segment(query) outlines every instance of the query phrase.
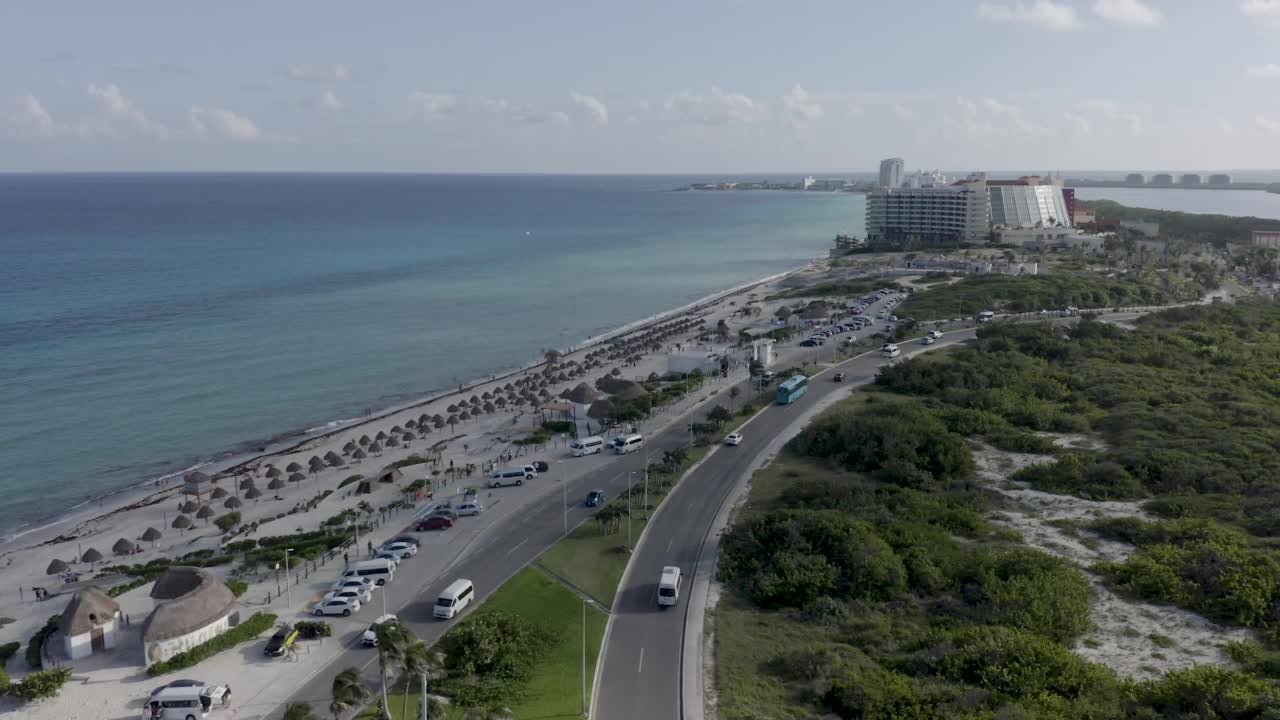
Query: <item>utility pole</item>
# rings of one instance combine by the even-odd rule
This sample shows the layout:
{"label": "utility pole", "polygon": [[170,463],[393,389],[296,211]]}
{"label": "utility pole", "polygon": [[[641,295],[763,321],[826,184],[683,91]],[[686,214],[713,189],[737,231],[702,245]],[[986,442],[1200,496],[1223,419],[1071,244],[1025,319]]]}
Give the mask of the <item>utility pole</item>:
{"label": "utility pole", "polygon": [[582,694],[581,717],[588,717],[588,712],[586,670],[587,627],[587,604],[584,598],[582,605],[582,649],[581,672],[581,688]]}
{"label": "utility pole", "polygon": [[648,484],[649,474],[648,449],[646,445],[645,452],[644,483],[643,516],[647,523],[649,517],[648,512]]}
{"label": "utility pole", "polygon": [[628,471],[627,496],[627,509],[628,531],[628,538],[627,547],[629,553],[632,549],[632,522],[631,499],[632,479],[634,475],[634,471]]}
{"label": "utility pole", "polygon": [[284,551],[285,591],[286,589],[286,604],[291,607],[291,592],[289,579],[289,552],[293,549],[286,547]]}
{"label": "utility pole", "polygon": [[421,705],[420,712],[421,720],[429,720],[429,704],[427,688],[428,675],[425,668],[420,675],[420,697]]}
{"label": "utility pole", "polygon": [[562,477],[558,479],[560,480],[562,487],[562,500],[564,524],[564,532],[567,536],[568,531],[567,518],[567,481]]}

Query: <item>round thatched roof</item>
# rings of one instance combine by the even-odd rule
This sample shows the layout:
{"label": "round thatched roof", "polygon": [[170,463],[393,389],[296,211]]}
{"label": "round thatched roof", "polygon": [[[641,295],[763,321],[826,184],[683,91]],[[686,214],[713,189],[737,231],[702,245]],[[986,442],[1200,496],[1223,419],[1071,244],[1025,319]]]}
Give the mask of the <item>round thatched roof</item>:
{"label": "round thatched roof", "polygon": [[380,443],[374,442],[369,446],[368,451],[371,453],[381,453],[383,448]]}
{"label": "round thatched roof", "polygon": [[210,494],[210,498],[215,500],[220,499],[226,497],[229,493],[225,488],[219,487],[214,489],[212,493]]}
{"label": "round thatched roof", "polygon": [[192,513],[197,509],[198,505],[193,501],[186,501],[188,502],[181,503],[179,507],[180,512],[185,513]]}
{"label": "round thatched roof", "polygon": [[299,471],[303,469],[301,465],[297,462],[290,462],[286,467],[287,472],[295,472]]}
{"label": "round thatched roof", "polygon": [[132,553],[136,548],[136,544],[130,540],[124,538],[120,538],[113,544],[112,549],[113,554],[118,555],[123,555]]}
{"label": "round thatched roof", "polygon": [[614,399],[625,401],[630,401],[648,396],[649,392],[641,385],[632,381],[620,381],[617,388],[613,393]]}
{"label": "round thatched roof", "polygon": [[188,529],[192,527],[191,519],[184,515],[178,515],[171,524],[171,527],[178,529]]}
{"label": "round thatched roof", "polygon": [[209,482],[210,478],[207,474],[197,470],[198,471],[193,471],[184,475],[184,480],[193,483],[200,483]]}
{"label": "round thatched roof", "polygon": [[[305,476],[300,473],[292,473],[288,478],[288,482],[294,483],[301,482],[305,480]],[[285,486],[282,482],[279,486],[268,485],[269,489],[278,489]]]}
{"label": "round thatched roof", "polygon": [[224,508],[232,510],[242,507],[242,503],[240,499],[236,497],[231,497],[223,502]]}
{"label": "round thatched roof", "polygon": [[180,637],[210,625],[224,618],[235,608],[235,597],[224,583],[205,570],[193,567],[175,566],[168,569],[157,580],[150,593],[151,597],[157,601],[158,606],[148,619],[143,630],[144,644]]}
{"label": "round thatched roof", "polygon": [[[279,477],[284,473],[278,468],[273,466],[266,471],[266,477]],[[240,482],[243,489],[244,484],[244,481]]]}
{"label": "round thatched roof", "polygon": [[202,505],[195,514],[198,519],[207,519],[215,515],[215,511],[208,505]]}
{"label": "round thatched roof", "polygon": [[120,610],[118,603],[98,588],[86,588],[75,593],[59,619],[58,627],[67,637],[83,635],[112,620]]}
{"label": "round thatched roof", "polygon": [[46,575],[54,575],[63,573],[69,570],[69,566],[64,560],[54,558],[46,569]]}
{"label": "round thatched roof", "polygon": [[385,443],[387,447],[397,447],[400,445],[400,441],[394,436],[387,438],[386,443]]}
{"label": "round thatched roof", "polygon": [[[279,490],[285,487],[285,482],[278,478],[274,478],[265,486],[270,490]],[[292,477],[302,477],[295,473]]]}
{"label": "round thatched roof", "polygon": [[367,457],[366,453],[360,449],[356,449],[352,454],[352,458],[357,460],[361,460]]}
{"label": "round thatched roof", "polygon": [[141,537],[144,541],[149,541],[154,542],[162,537],[162,532],[154,527],[148,527],[144,532]]}
{"label": "round thatched roof", "polygon": [[263,493],[257,487],[251,487],[245,494],[245,499],[256,499],[261,497]]}
{"label": "round thatched roof", "polygon": [[587,416],[596,419],[603,419],[612,416],[614,411],[614,407],[611,401],[607,399],[601,399],[591,403],[587,410]]}
{"label": "round thatched roof", "polygon": [[92,563],[100,561],[104,559],[104,557],[101,552],[91,547],[90,549],[85,551],[81,557],[81,561]]}
{"label": "round thatched roof", "polygon": [[579,404],[589,404],[600,398],[599,393],[593,388],[585,382],[581,382],[571,390],[564,396],[570,401]]}

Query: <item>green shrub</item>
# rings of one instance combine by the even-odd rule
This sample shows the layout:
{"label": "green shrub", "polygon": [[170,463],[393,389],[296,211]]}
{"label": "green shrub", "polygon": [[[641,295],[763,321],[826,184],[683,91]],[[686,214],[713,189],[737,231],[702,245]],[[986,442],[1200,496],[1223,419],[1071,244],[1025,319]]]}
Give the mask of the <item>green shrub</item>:
{"label": "green shrub", "polygon": [[106,590],[106,594],[110,597],[117,597],[123,594],[153,581],[152,578],[142,577],[127,583],[110,587]]}
{"label": "green shrub", "polygon": [[252,617],[224,633],[208,641],[176,655],[168,660],[155,663],[146,669],[149,675],[156,676],[193,666],[209,657],[249,640],[274,627],[277,616],[270,613],[255,613]]}
{"label": "green shrub", "polygon": [[572,435],[576,433],[576,423],[567,420],[545,421],[541,427],[550,433],[557,434],[563,433]]}
{"label": "green shrub", "polygon": [[358,482],[365,477],[361,474],[354,474],[341,481],[337,487],[339,489]]}
{"label": "green shrub", "polygon": [[227,580],[224,584],[232,593],[234,597],[238,598],[248,591],[248,585],[246,582],[238,580]]}
{"label": "green shrub", "polygon": [[240,523],[241,519],[241,513],[237,511],[233,511],[218,517],[214,520],[214,524],[224,533],[230,532],[236,528]]}
{"label": "green shrub", "polygon": [[1090,629],[1090,604],[1093,592],[1085,575],[1067,561],[1033,549],[1022,548],[983,555],[959,581],[974,617],[984,623],[1004,625],[1037,633],[1059,642],[1069,642]]}
{"label": "green shrub", "polygon": [[1274,686],[1253,676],[1209,665],[1203,665],[1172,671],[1160,679],[1136,684],[1131,692],[1136,700],[1166,718],[1198,718],[1232,720],[1239,718],[1254,718],[1269,720],[1262,712],[1279,707],[1280,695]]}
{"label": "green shrub", "polygon": [[299,631],[301,636],[305,639],[312,639],[328,637],[332,636],[332,628],[329,623],[321,621],[303,620],[295,623],[294,628]]}
{"label": "green shrub", "polygon": [[441,642],[445,655],[446,677],[436,685],[460,704],[486,706],[507,702],[520,696],[529,680],[542,652],[551,644],[553,638],[546,630],[520,616],[499,612],[481,610],[447,633]]}
{"label": "green shrub", "polygon": [[31,673],[18,682],[9,682],[7,690],[8,694],[25,702],[55,697],[70,678],[72,670],[68,667],[61,667],[56,669],[44,670]]}
{"label": "green shrub", "polygon": [[42,651],[45,640],[58,630],[60,615],[53,615],[46,622],[31,638],[26,649],[26,659],[29,666],[33,669],[38,670],[42,668]]}
{"label": "green shrub", "polygon": [[[428,463],[430,459],[414,454],[401,460],[391,463],[389,467],[401,468],[413,465]],[[347,478],[339,486],[339,488],[351,482],[351,478]],[[360,478],[361,476],[357,475],[351,477]]]}
{"label": "green shrub", "polygon": [[967,628],[941,636],[917,660],[930,673],[947,680],[962,682],[1010,696],[1034,696],[1046,694],[1072,699],[1116,682],[1114,676],[1104,666],[1088,662],[1061,645],[1033,632],[1011,627],[988,626]]}

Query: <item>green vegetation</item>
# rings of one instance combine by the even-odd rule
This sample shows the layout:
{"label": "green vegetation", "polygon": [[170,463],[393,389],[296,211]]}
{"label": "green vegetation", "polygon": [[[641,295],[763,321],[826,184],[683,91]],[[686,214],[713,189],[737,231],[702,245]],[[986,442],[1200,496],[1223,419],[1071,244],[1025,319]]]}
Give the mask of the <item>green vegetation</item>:
{"label": "green vegetation", "polygon": [[814,297],[859,297],[883,288],[896,288],[900,287],[899,283],[891,279],[882,277],[861,278],[821,283],[810,286],[791,289],[771,296],[769,300]]}
{"label": "green vegetation", "polygon": [[0,669],[3,669],[7,663],[18,651],[21,647],[21,643],[17,641],[14,641],[0,645]]}
{"label": "green vegetation", "polygon": [[[1174,309],[1139,321],[1132,332],[1086,319],[1077,327],[1005,324],[983,327],[973,344],[884,368],[876,386],[822,415],[754,478],[750,498],[723,539],[722,576],[731,589],[716,612],[718,711],[725,720],[771,717],[913,718],[1094,718],[1101,720],[1269,718],[1280,697],[1280,559],[1274,540],[1280,520],[1280,306],[1258,303]],[[1192,609],[1216,620],[1261,630],[1262,643],[1235,643],[1227,648],[1241,670],[1201,666],[1144,682],[1125,680],[1069,651],[1088,630],[1090,586],[1078,568],[1044,553],[1014,546],[984,518],[1001,501],[971,481],[970,436],[1008,449],[1052,454],[1054,462],[1028,467],[1017,477],[1045,490],[1102,498],[1138,498],[1163,520],[1115,519],[1094,522],[1088,531],[1137,546],[1127,561],[1095,568],[1115,589]],[[1043,432],[1092,433],[1106,443],[1097,453],[1055,448]],[[1173,642],[1158,633],[1148,639],[1161,648]]]}
{"label": "green vegetation", "polygon": [[[580,705],[583,600],[536,569],[524,569],[487,599],[485,606],[448,633],[439,644],[445,655],[446,678],[435,682],[435,688],[463,705],[488,707],[500,704],[510,707],[515,718],[578,718]],[[593,608],[587,608],[588,686],[592,677],[604,629],[605,616]],[[411,708],[418,702],[410,699]]]}
{"label": "green vegetation", "polygon": [[927,321],[972,316],[986,310],[1001,312],[1037,312],[1042,309],[1061,310],[1071,306],[1086,308],[1108,308],[1122,306],[1165,304],[1198,299],[1207,288],[1193,278],[1176,278],[1172,272],[1148,277],[1108,277],[1086,274],[1010,275],[973,275],[954,283],[914,293],[897,311],[897,315]]}
{"label": "green vegetation", "polygon": [[1263,218],[1190,213],[1130,207],[1111,201],[1088,201],[1087,206],[1095,209],[1100,220],[1124,220],[1153,221],[1159,223],[1161,236],[1196,242],[1206,242],[1222,248],[1231,243],[1235,244],[1248,243],[1254,230],[1280,230],[1280,221]]}
{"label": "green vegetation", "polygon": [[26,702],[55,697],[70,678],[72,670],[68,667],[62,667],[53,669],[34,672],[29,674],[20,681],[12,682],[0,670],[0,692]]}
{"label": "green vegetation", "polygon": [[293,627],[300,632],[300,636],[304,639],[314,639],[328,637],[332,636],[332,628],[330,624],[322,621],[303,620],[295,623]]}
{"label": "green vegetation", "polygon": [[218,517],[214,520],[214,524],[225,533],[230,532],[240,524],[241,520],[241,512],[234,511]]}
{"label": "green vegetation", "polygon": [[361,474],[354,474],[341,481],[337,487],[339,489],[358,482],[365,477]]}
{"label": "green vegetation", "polygon": [[147,577],[139,577],[127,583],[110,587],[106,590],[106,594],[111,597],[116,597],[148,583],[152,582],[153,578]]}
{"label": "green vegetation", "polygon": [[248,585],[246,582],[237,580],[227,580],[224,584],[232,593],[234,597],[238,598],[248,591]]}
{"label": "green vegetation", "polygon": [[37,671],[43,667],[43,660],[42,649],[47,638],[57,631],[61,615],[53,615],[46,622],[32,637],[29,642],[25,653],[28,666]]}
{"label": "green vegetation", "polygon": [[193,666],[209,657],[231,648],[241,643],[255,638],[275,625],[277,616],[270,613],[256,613],[247,620],[220,635],[204,643],[197,645],[186,651],[177,654],[168,660],[155,663],[147,668],[147,673],[152,676],[160,675]]}
{"label": "green vegetation", "polygon": [[[431,462],[428,458],[413,454],[401,460],[391,463],[388,467],[401,468]],[[338,486],[341,487],[351,481],[351,478],[347,478]]]}

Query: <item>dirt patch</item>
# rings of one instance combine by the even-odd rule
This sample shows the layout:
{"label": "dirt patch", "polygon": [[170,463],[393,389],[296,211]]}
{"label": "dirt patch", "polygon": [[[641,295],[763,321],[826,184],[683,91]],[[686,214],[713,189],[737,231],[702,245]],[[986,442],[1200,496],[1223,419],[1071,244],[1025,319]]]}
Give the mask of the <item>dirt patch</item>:
{"label": "dirt patch", "polygon": [[[1169,671],[1200,664],[1235,665],[1220,649],[1224,643],[1251,638],[1249,630],[1219,626],[1192,612],[1173,607],[1125,599],[1108,590],[1087,568],[1097,562],[1123,562],[1135,549],[1129,544],[1104,539],[1082,527],[1090,521],[1108,517],[1137,517],[1146,520],[1153,519],[1133,502],[1090,500],[1038,491],[1008,479],[1013,472],[1030,465],[1053,462],[1052,456],[1002,451],[981,443],[974,453],[979,480],[1012,502],[1010,507],[992,515],[993,522],[1018,532],[1026,544],[1077,564],[1088,576],[1097,593],[1090,617],[1096,629],[1077,644],[1075,651],[1087,659],[1107,665],[1121,675],[1140,679],[1157,677]],[[1083,436],[1055,436],[1055,443],[1068,448],[1087,443],[1089,449],[1099,449],[1099,441]]]}
{"label": "dirt patch", "polygon": [[1037,432],[1038,436],[1050,439],[1056,447],[1067,449],[1085,450],[1095,452],[1104,452],[1109,448],[1103,439],[1097,437],[1083,434]]}

